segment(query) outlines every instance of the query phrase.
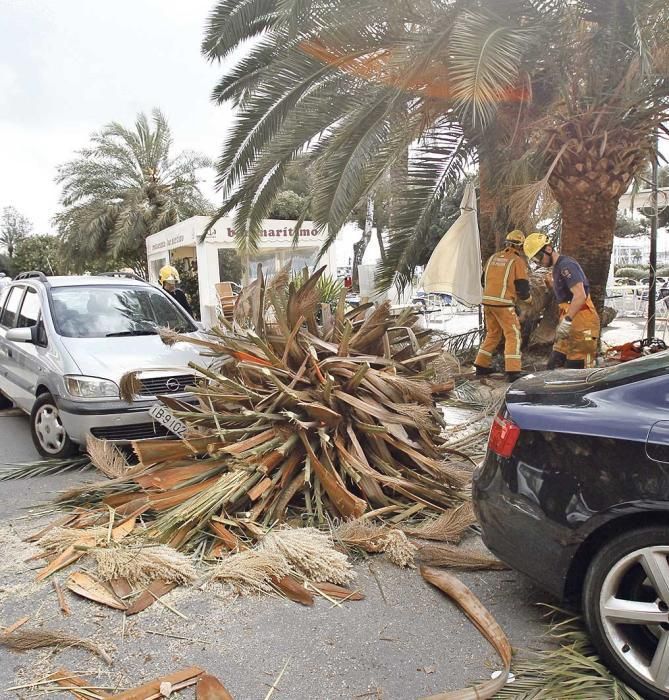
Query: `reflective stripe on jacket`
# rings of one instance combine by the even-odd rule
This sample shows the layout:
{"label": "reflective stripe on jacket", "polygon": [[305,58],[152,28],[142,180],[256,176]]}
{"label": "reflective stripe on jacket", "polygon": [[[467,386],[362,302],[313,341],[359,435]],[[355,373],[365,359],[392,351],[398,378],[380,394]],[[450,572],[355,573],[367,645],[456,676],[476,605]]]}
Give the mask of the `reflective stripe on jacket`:
{"label": "reflective stripe on jacket", "polygon": [[517,287],[516,282],[521,280],[528,281],[528,264],[522,255],[511,247],[490,256],[485,268],[483,283],[484,289],[482,303],[489,306],[513,306],[517,298]]}

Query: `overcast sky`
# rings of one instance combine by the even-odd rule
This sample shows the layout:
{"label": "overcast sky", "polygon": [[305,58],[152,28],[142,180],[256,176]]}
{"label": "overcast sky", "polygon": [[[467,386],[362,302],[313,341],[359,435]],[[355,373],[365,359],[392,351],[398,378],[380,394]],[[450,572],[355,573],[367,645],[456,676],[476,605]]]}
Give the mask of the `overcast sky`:
{"label": "overcast sky", "polygon": [[[176,150],[198,150],[216,158],[231,118],[229,109],[211,104],[209,96],[220,73],[219,66],[208,64],[199,52],[204,23],[216,0],[116,0],[112,4],[91,0],[0,0],[0,208],[12,204],[33,221],[37,233],[53,231],[50,220],[58,208],[59,187],[53,182],[57,165],[72,158],[74,151],[86,145],[90,133],[115,120],[132,126],[136,113],[158,107],[166,114],[173,132]],[[204,194],[217,202],[211,183],[212,171]]]}

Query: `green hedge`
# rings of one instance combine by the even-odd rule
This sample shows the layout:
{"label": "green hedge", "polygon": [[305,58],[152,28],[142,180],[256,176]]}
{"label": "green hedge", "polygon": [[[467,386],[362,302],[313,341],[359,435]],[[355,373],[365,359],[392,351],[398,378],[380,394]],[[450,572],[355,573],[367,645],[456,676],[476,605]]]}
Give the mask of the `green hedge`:
{"label": "green hedge", "polygon": [[646,269],[640,269],[633,267],[625,267],[615,270],[615,277],[624,278],[629,278],[637,280],[641,280],[649,275],[649,271]]}

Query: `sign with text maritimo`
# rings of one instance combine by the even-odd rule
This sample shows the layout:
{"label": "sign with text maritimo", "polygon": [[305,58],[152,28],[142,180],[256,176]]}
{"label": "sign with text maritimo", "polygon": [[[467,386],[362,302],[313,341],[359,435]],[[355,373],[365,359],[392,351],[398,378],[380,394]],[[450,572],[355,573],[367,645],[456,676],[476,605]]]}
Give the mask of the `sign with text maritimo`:
{"label": "sign with text maritimo", "polygon": [[[196,216],[178,223],[146,238],[149,255],[160,255],[178,248],[190,248],[205,244],[226,248],[236,248],[237,233],[232,218],[227,217],[220,220],[207,232],[207,227],[211,221],[210,217]],[[266,219],[262,223],[263,227],[260,233],[258,243],[260,248],[266,249],[291,247],[294,242],[294,233],[297,222],[293,220]],[[304,221],[299,229],[298,245],[310,248],[320,247],[327,237],[327,230],[320,230],[310,221]]]}
{"label": "sign with text maritimo", "polygon": [[[281,237],[292,238],[294,235],[294,229],[291,227],[287,227],[282,229],[262,229],[261,236],[265,238]],[[317,228],[305,228],[299,230],[299,237],[315,237],[319,236]],[[235,229],[228,227],[227,230],[227,235],[229,238],[233,238],[237,235]]]}

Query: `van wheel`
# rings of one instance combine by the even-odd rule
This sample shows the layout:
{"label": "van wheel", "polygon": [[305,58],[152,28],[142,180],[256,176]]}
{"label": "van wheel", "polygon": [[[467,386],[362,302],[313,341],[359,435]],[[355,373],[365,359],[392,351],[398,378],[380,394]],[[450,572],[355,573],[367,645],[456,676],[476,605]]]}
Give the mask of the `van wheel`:
{"label": "van wheel", "polygon": [[9,409],[13,407],[13,402],[2,394],[1,392],[0,394],[0,410],[2,410]]}
{"label": "van wheel", "polygon": [[49,459],[63,459],[75,455],[78,451],[78,446],[72,442],[67,434],[54,399],[49,393],[44,393],[38,397],[32,409],[30,422],[31,426],[31,433],[34,445],[42,457]]}

